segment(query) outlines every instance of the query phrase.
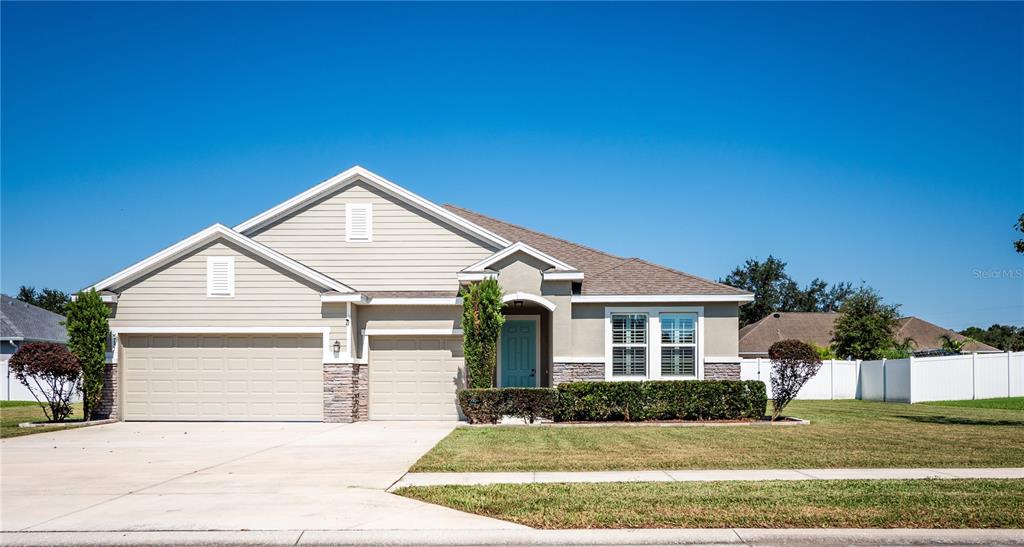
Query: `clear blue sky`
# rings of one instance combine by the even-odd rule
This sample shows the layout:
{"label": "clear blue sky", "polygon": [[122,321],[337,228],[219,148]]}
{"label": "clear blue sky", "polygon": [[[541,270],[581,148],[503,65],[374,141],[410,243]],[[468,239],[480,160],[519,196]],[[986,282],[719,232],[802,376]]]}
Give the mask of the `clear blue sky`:
{"label": "clear blue sky", "polygon": [[978,272],[1024,269],[1024,257],[1012,252],[1013,222],[1024,209],[1024,4],[322,4],[4,4],[2,19],[2,291],[12,294],[21,283],[75,291],[216,221],[233,225],[356,163],[363,165],[439,203],[450,202],[620,254],[645,258],[715,279],[749,257],[778,256],[797,280],[866,281],[908,313],[954,328],[997,322],[1024,324],[1024,278],[981,278]]}

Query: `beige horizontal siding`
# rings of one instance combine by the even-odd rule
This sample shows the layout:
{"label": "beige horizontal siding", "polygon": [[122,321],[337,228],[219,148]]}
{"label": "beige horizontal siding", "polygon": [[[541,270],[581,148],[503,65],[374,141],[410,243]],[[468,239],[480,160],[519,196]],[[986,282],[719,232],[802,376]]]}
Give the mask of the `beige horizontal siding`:
{"label": "beige horizontal siding", "polygon": [[[119,299],[110,322],[112,327],[331,327],[331,344],[337,340],[346,351],[346,305],[342,303],[321,304],[319,288],[230,244],[215,242],[121,289]],[[210,256],[235,256],[235,295],[231,297],[207,297],[206,292],[206,259]]]}
{"label": "beige horizontal siding", "polygon": [[[495,249],[424,214],[381,192],[360,183],[345,188],[257,232],[252,238],[306,265],[362,291],[415,290],[458,290],[456,272],[491,254]],[[345,242],[345,209],[346,203],[373,203],[373,242]]]}

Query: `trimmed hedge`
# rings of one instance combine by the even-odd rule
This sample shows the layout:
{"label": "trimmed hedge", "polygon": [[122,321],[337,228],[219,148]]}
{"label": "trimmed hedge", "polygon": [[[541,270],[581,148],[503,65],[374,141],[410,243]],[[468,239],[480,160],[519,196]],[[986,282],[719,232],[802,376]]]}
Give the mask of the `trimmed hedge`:
{"label": "trimmed hedge", "polygon": [[760,381],[703,380],[699,381],[633,381],[611,382],[573,382],[559,385],[555,421],[639,421],[662,420],[721,420],[760,419],[765,415],[767,400],[765,385]]}
{"label": "trimmed hedge", "polygon": [[458,392],[458,400],[463,413],[471,423],[496,423],[504,416],[508,415],[522,418],[529,423],[534,423],[537,418],[552,419],[557,405],[557,390],[550,388],[486,388],[484,389],[463,389]]}

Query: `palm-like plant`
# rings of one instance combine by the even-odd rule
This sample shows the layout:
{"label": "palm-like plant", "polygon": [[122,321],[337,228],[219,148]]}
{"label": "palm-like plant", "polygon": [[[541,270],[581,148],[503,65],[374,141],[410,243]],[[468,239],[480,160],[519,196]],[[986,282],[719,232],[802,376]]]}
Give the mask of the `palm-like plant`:
{"label": "palm-like plant", "polygon": [[970,338],[966,337],[959,339],[953,337],[945,334],[940,336],[941,344],[941,348],[944,350],[954,354],[962,354],[966,346],[970,343],[974,341]]}

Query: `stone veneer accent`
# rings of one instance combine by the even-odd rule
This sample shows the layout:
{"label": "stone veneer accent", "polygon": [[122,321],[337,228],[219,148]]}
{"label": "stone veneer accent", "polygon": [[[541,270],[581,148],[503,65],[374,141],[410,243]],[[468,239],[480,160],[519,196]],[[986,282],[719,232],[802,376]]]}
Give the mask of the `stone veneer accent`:
{"label": "stone veneer accent", "polygon": [[116,363],[105,363],[103,379],[103,387],[100,401],[98,407],[92,411],[94,417],[100,419],[117,418],[119,410],[117,402],[118,386],[118,371]]}
{"label": "stone veneer accent", "polygon": [[554,363],[552,370],[552,385],[555,386],[564,383],[580,381],[604,381],[605,377],[605,365],[602,361],[601,363]]}
{"label": "stone veneer accent", "polygon": [[324,392],[323,401],[324,407],[323,422],[344,423],[368,420],[368,367],[365,365],[349,363],[340,364],[336,363],[324,363]]}
{"label": "stone veneer accent", "polygon": [[704,378],[707,380],[741,380],[741,365],[738,363],[704,363]]}

